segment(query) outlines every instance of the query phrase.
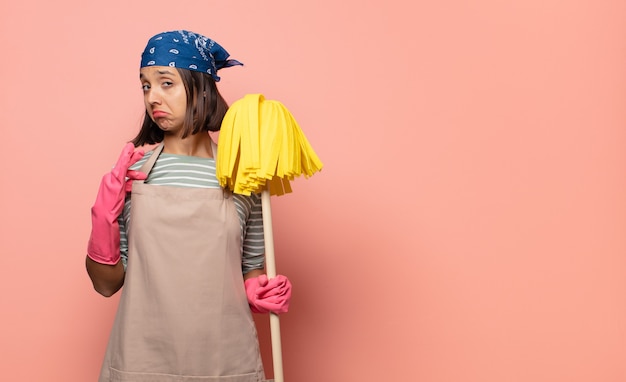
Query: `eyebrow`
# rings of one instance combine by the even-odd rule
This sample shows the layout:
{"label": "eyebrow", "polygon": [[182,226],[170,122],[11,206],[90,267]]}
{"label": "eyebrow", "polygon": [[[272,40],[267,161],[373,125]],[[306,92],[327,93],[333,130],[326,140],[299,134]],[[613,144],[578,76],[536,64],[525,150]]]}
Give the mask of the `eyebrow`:
{"label": "eyebrow", "polygon": [[[158,70],[157,73],[161,75],[167,75],[165,74],[173,75],[175,74],[167,70]],[[141,72],[139,78],[144,78],[144,76]]]}

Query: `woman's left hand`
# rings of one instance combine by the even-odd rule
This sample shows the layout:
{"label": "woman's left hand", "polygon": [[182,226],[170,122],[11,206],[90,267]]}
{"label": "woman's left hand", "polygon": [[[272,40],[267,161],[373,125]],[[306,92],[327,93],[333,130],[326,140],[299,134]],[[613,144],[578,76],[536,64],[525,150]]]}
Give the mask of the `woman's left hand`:
{"label": "woman's left hand", "polygon": [[259,276],[250,278],[245,281],[245,288],[251,310],[256,313],[266,313],[270,312],[278,314],[285,313],[288,311],[291,295],[291,284],[287,277],[282,275],[278,275],[270,280],[265,274]]}

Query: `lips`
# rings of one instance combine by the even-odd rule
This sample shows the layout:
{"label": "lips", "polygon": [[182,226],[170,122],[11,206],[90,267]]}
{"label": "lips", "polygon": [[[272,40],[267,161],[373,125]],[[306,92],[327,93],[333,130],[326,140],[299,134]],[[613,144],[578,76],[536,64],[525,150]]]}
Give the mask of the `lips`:
{"label": "lips", "polygon": [[158,110],[156,110],[152,112],[153,118],[161,118],[166,116],[167,114],[166,112]]}

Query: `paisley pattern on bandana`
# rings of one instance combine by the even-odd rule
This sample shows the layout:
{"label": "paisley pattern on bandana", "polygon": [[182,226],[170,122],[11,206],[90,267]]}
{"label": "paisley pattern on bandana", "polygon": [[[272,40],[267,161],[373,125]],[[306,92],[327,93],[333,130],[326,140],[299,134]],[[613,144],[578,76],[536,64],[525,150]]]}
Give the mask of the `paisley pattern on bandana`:
{"label": "paisley pattern on bandana", "polygon": [[216,82],[220,80],[217,71],[223,68],[243,64],[236,60],[228,59],[229,53],[221,46],[216,42],[200,34],[184,30],[179,30],[160,33],[152,37],[148,42],[141,59],[141,67],[152,66],[167,66],[181,68],[210,74]]}

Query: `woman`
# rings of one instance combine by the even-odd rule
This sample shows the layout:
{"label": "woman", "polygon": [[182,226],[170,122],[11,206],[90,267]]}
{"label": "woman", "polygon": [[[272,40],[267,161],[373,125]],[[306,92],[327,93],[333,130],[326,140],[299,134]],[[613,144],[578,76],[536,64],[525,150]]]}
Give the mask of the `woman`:
{"label": "woman", "polygon": [[[113,170],[104,176],[92,212],[92,231],[88,247],[87,270],[95,289],[104,296],[111,296],[124,286],[101,372],[100,381],[220,381],[239,382],[264,381],[264,374],[251,310],[260,313],[285,313],[288,309],[292,286],[284,275],[268,280],[264,273],[263,231],[260,199],[257,195],[241,196],[221,188],[215,176],[216,147],[207,132],[218,130],[228,106],[216,88],[217,70],[242,63],[228,59],[229,54],[216,42],[202,35],[183,30],[161,33],[151,38],[142,55],[140,79],[144,94],[146,113],[142,128],[131,144],[127,144]],[[152,152],[135,151],[135,146],[160,143]]]}

